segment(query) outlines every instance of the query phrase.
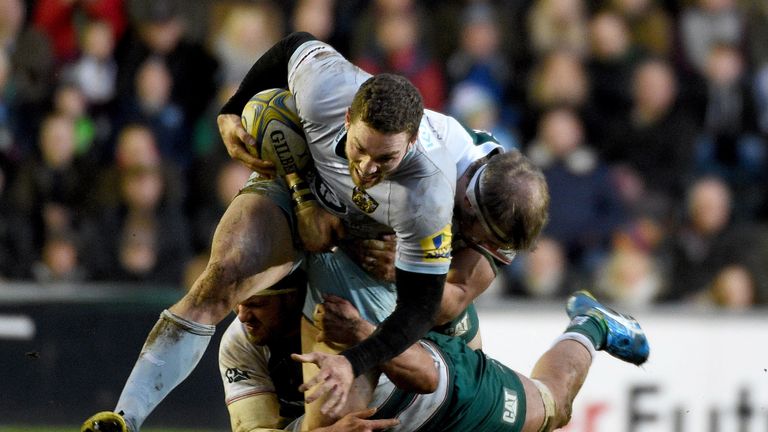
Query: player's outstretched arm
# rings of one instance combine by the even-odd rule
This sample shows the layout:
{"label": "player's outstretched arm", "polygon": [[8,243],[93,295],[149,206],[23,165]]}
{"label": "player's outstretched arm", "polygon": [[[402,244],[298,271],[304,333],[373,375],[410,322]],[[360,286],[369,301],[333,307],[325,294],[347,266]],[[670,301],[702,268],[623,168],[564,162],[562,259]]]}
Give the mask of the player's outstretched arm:
{"label": "player's outstretched arm", "polygon": [[383,321],[372,335],[357,345],[346,350],[341,353],[349,362],[356,377],[368,370],[390,360],[404,351],[422,337],[435,326],[435,318],[439,310],[446,278],[446,274],[436,274],[416,273],[396,268],[396,277],[397,303],[393,312]]}
{"label": "player's outstretched arm", "polygon": [[[328,294],[324,299],[320,315],[322,318],[320,340],[347,345],[355,345],[368,337],[376,330],[376,326],[362,318],[358,310],[348,301],[340,297]],[[408,392],[421,393],[431,393],[437,388],[439,377],[430,354],[417,342],[412,345],[402,353],[391,360],[382,364],[381,369],[396,386]]]}
{"label": "player's outstretched arm", "polygon": [[296,49],[304,43],[315,39],[311,34],[304,32],[295,32],[287,36],[276,44],[258,59],[246,75],[235,93],[221,109],[217,118],[220,134],[230,156],[242,162],[251,169],[267,176],[273,176],[275,172],[273,164],[255,157],[247,151],[246,146],[250,136],[240,124],[240,114],[250,98],[259,91],[272,88],[288,88],[288,63],[291,56]]}
{"label": "player's outstretched arm", "polygon": [[435,324],[434,318],[439,308],[446,276],[445,274],[434,275],[409,272],[397,268],[396,274],[398,297],[397,306],[391,315],[383,321],[374,333],[359,344],[336,355],[317,352],[291,356],[297,361],[315,363],[320,369],[315,377],[300,386],[300,391],[314,390],[305,398],[305,403],[311,403],[325,395],[327,398],[321,409],[322,414],[331,417],[338,417],[346,403],[355,377],[399,355],[425,335]]}

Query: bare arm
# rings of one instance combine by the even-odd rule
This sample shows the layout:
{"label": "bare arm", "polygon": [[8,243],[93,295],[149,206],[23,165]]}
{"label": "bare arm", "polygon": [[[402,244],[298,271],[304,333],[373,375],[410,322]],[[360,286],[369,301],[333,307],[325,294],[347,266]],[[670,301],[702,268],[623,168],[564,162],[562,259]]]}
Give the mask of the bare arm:
{"label": "bare arm", "polygon": [[473,249],[466,247],[454,251],[450,269],[447,278],[439,312],[437,318],[437,324],[442,325],[452,321],[463,311],[481,294],[486,290],[495,277],[495,273],[488,259]]}
{"label": "bare arm", "polygon": [[281,431],[286,422],[279,414],[279,405],[277,397],[274,393],[259,393],[248,397],[238,400],[227,405],[233,432],[270,432]]}
{"label": "bare arm", "polygon": [[[272,392],[254,395],[229,404],[228,408],[233,432],[281,432],[285,430],[279,427],[284,426],[285,420],[279,416],[279,406],[276,395]],[[332,425],[315,429],[309,432],[367,432],[389,428],[398,425],[399,421],[395,419],[384,419],[368,420],[376,412],[375,408],[361,411],[350,413]]]}
{"label": "bare arm", "polygon": [[[381,365],[381,369],[396,386],[406,391],[418,393],[430,393],[436,389],[439,377],[430,354],[417,342],[399,355]],[[336,296],[327,296],[323,305],[321,340],[350,345],[356,344],[370,336],[377,329],[373,324],[363,319],[355,307],[348,301]]]}

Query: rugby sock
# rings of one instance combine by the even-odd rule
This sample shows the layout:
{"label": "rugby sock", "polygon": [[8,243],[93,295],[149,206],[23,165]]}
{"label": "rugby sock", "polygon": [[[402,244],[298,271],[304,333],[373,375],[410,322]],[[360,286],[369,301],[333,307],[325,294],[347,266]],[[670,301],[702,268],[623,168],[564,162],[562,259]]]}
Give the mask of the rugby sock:
{"label": "rugby sock", "polygon": [[596,318],[586,315],[580,315],[573,318],[563,334],[555,341],[570,339],[578,342],[585,346],[594,357],[595,351],[603,348],[607,335],[607,330]]}
{"label": "rugby sock", "polygon": [[196,323],[180,317],[165,309],[149,335],[122,392],[114,412],[122,414],[132,432],[138,431],[145,419],[168,394],[189,375],[202,357],[215,330],[215,326]]}

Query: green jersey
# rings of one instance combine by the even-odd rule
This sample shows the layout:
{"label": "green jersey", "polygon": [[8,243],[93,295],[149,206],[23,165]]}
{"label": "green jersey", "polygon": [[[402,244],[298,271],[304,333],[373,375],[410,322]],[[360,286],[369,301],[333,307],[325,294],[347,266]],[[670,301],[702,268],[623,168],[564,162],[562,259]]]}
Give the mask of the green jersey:
{"label": "green jersey", "polygon": [[[458,431],[477,430],[485,432],[499,431],[516,432],[521,430],[525,420],[526,400],[522,383],[515,372],[487,356],[481,351],[473,351],[460,340],[431,331],[423,341],[423,345],[431,352],[441,375],[448,379],[445,391],[424,395],[410,393],[394,388],[376,414],[376,418],[401,418],[401,425],[392,431]],[[430,410],[424,410],[424,406],[429,406]],[[431,400],[431,404],[424,401]]]}

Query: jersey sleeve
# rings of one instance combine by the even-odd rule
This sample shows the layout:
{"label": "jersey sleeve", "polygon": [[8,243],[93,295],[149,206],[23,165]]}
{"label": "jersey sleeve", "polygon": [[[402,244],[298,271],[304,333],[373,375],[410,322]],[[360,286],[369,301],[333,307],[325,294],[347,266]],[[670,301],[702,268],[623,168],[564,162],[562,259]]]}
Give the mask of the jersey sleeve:
{"label": "jersey sleeve", "polygon": [[241,322],[235,319],[227,329],[222,338],[219,350],[219,368],[224,388],[226,405],[253,395],[265,393],[275,393],[275,387],[269,375],[267,367],[269,353],[266,347],[256,346],[248,340],[246,332]]}
{"label": "jersey sleeve", "polygon": [[424,236],[425,231],[415,223],[415,230],[416,234],[398,239],[395,266],[400,269],[415,273],[434,274],[447,274],[450,265],[452,246],[451,222]]}
{"label": "jersey sleeve", "polygon": [[288,65],[288,79],[289,89],[294,96],[299,115],[306,124],[328,125],[337,126],[338,119],[343,117],[360,85],[371,76],[347,60],[331,46],[323,42],[315,40],[302,44],[290,57]]}
{"label": "jersey sleeve", "polygon": [[461,177],[470,165],[477,160],[487,156],[492,153],[504,152],[504,150],[500,143],[489,132],[480,130],[468,129],[456,120],[449,117],[446,145],[454,156],[456,161],[457,177]]}
{"label": "jersey sleeve", "polygon": [[453,213],[455,186],[455,173],[450,165],[447,169],[436,169],[413,181],[405,181],[393,195],[407,202],[399,211],[403,213],[392,215],[393,222],[391,225],[397,233],[398,241],[395,264],[399,268],[408,272],[431,274],[447,274],[450,265],[452,245],[452,237],[451,222]]}

